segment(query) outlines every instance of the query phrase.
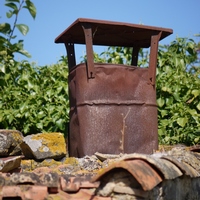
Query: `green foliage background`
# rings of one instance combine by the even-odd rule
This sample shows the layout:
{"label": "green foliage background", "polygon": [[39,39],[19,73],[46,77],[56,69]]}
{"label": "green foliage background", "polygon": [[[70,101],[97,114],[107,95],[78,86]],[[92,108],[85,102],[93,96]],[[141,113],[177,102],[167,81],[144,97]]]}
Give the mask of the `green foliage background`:
{"label": "green foliage background", "polygon": [[[31,17],[35,19],[36,15],[36,9],[33,3],[29,0],[6,0],[6,6],[10,9],[6,14],[8,18],[14,17],[14,23],[12,27],[9,23],[1,23],[0,26],[0,120],[0,129],[16,129],[21,131],[25,134],[31,134],[41,132],[59,131],[67,134],[69,115],[68,76],[67,58],[63,56],[56,64],[49,66],[38,66],[25,60],[19,61],[15,61],[15,54],[19,53],[29,57],[30,55],[27,51],[23,49],[24,40],[18,40],[14,34],[15,27],[24,35],[28,34],[29,27],[24,24],[18,24],[18,16],[21,10],[25,8],[29,12]],[[200,60],[198,56],[200,55],[200,44],[188,38],[178,38],[167,45],[159,46],[157,73],[157,93],[158,115],[158,124],[159,140],[161,144],[171,144],[182,143],[189,145],[200,143]],[[106,51],[100,54],[94,53],[95,62],[104,62],[120,64],[130,64],[132,48],[109,47]],[[139,55],[139,67],[148,67],[148,59],[149,54],[147,50],[141,49]]]}

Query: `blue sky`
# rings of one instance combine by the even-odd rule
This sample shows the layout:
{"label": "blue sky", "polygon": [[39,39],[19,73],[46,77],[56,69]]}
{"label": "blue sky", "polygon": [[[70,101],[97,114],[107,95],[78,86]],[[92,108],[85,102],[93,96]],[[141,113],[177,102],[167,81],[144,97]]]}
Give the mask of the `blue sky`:
{"label": "blue sky", "polygon": [[[199,41],[200,39],[192,36],[199,33],[200,33],[200,0],[136,0],[102,0],[98,1],[94,0],[56,0],[32,0],[37,9],[37,15],[34,21],[25,9],[20,14],[18,23],[23,23],[28,25],[30,29],[28,35],[24,37],[20,33],[16,31],[18,39],[23,39],[25,44],[24,48],[33,56],[29,61],[32,61],[41,66],[43,65],[54,64],[59,60],[62,55],[66,55],[64,44],[55,44],[54,39],[72,23],[78,18],[87,18],[125,22],[137,24],[141,23],[145,25],[156,26],[173,29],[174,33],[159,43],[164,44],[168,44],[177,37],[189,37]],[[9,22],[5,16],[5,14],[8,9],[4,6],[5,0],[0,0],[0,23]],[[85,46],[79,44],[76,48],[77,61],[85,53]],[[106,48],[95,48],[94,51],[101,52]],[[19,55],[18,55],[17,60],[26,59]]]}

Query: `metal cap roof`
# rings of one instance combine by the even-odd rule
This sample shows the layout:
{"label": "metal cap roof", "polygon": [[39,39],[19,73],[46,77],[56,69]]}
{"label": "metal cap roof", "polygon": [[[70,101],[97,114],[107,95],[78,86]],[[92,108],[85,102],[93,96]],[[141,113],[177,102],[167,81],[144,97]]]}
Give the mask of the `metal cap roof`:
{"label": "metal cap roof", "polygon": [[68,43],[81,44],[85,44],[85,38],[82,26],[87,26],[92,28],[93,38],[93,44],[95,45],[116,46],[133,47],[137,46],[142,48],[146,48],[150,47],[151,41],[151,36],[159,34],[161,32],[160,40],[164,39],[164,38],[173,33],[172,29],[150,26],[135,24],[120,22],[109,21],[89,19],[83,18],[79,18],[73,23],[55,39],[55,43]]}

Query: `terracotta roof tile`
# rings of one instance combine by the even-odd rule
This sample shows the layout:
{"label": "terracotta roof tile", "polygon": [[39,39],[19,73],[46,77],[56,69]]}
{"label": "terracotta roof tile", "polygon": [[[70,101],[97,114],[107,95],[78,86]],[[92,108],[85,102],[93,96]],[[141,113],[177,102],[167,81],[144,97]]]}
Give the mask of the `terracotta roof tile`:
{"label": "terracotta roof tile", "polygon": [[99,181],[103,175],[104,176],[107,173],[113,169],[117,168],[121,168],[127,170],[141,185],[144,191],[145,190],[150,190],[160,183],[161,181],[162,183],[162,179],[158,173],[148,164],[145,161],[141,160],[137,159],[139,160],[123,160],[112,164],[111,166],[104,170],[93,179],[92,182]]}
{"label": "terracotta roof tile", "polygon": [[122,158],[126,160],[133,159],[139,159],[143,160],[148,163],[156,169],[158,173],[163,175],[165,179],[173,179],[182,175],[183,175],[179,168],[175,165],[167,160],[164,160],[159,158],[155,156],[142,154],[134,154],[130,155],[127,155],[129,156]]}
{"label": "terracotta roof tile", "polygon": [[0,199],[18,197],[23,200],[26,199],[73,199],[80,200],[78,199],[109,200],[114,193],[116,199],[124,198],[123,194],[128,198],[148,198],[150,193],[154,188],[159,187],[167,180],[176,179],[180,177],[182,181],[186,177],[191,179],[199,177],[200,155],[196,152],[192,152],[188,151],[182,154],[179,152],[173,151],[168,154],[163,153],[150,155],[138,154],[131,154],[120,157],[109,164],[108,168],[101,169],[97,175],[90,173],[87,175],[81,176],[77,174],[75,175],[61,175],[51,171],[43,170],[43,168],[37,169],[32,172],[10,173],[0,173]]}
{"label": "terracotta roof tile", "polygon": [[0,197],[2,198],[9,197],[11,199],[13,197],[21,197],[21,199],[32,199],[43,200],[48,197],[48,191],[46,186],[42,186],[26,185],[18,185],[16,186],[4,186],[1,191]]}

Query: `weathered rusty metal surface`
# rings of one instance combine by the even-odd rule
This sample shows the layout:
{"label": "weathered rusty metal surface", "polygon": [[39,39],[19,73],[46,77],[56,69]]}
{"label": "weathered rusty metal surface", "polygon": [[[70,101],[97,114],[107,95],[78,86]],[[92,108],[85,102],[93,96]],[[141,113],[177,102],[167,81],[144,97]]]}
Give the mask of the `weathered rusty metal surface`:
{"label": "weathered rusty metal surface", "polygon": [[[157,123],[157,113],[155,83],[158,44],[158,42],[172,33],[172,29],[166,29],[162,28],[131,24],[97,20],[85,19],[80,18],[76,21],[59,36],[55,40],[56,43],[65,43],[67,51],[70,71],[69,76],[70,113],[69,138],[69,156],[81,157],[94,154],[95,152],[115,154],[124,153],[151,153],[158,148]],[[112,64],[95,64],[93,58],[93,45],[123,46],[128,47],[133,47],[132,64],[137,66],[131,66]],[[150,52],[149,68],[141,68],[137,67],[138,54],[139,50],[144,47],[151,47]],[[75,58],[74,44],[86,44],[87,62],[83,64],[76,65]]]}
{"label": "weathered rusty metal surface", "polygon": [[153,188],[161,182],[162,182],[162,179],[158,173],[148,164],[144,161],[140,160],[125,160],[127,161],[123,161],[117,162],[112,165],[97,175],[92,181],[93,182],[100,180],[102,177],[112,170],[117,168],[121,168],[127,170],[137,181],[141,186],[144,191],[153,189]]}
{"label": "weathered rusty metal surface", "polygon": [[157,149],[158,142],[157,135],[157,117],[156,96],[154,87],[150,84],[148,84],[148,70],[146,69],[120,65],[115,65],[95,64],[95,79],[88,80],[86,74],[86,68],[85,64],[80,64],[70,72],[69,79],[71,109],[70,112],[70,130],[69,137],[70,155],[75,156],[82,157],[85,155],[91,155],[96,152],[117,154],[122,153],[130,153],[134,152],[143,153],[153,153],[153,150]]}
{"label": "weathered rusty metal surface", "polygon": [[[122,22],[117,22],[91,19],[79,18],[73,23],[55,39],[55,43],[66,43],[66,41],[70,43],[79,44],[85,44],[85,39],[82,28],[80,25],[89,23],[92,28],[92,32],[94,33],[93,37],[93,45],[119,46],[125,46],[129,47],[138,46],[145,48],[151,47],[150,46],[151,35],[156,35],[162,31],[161,39],[165,38],[173,32],[172,29],[142,25]],[[126,34],[126,37],[123,36]]]}

